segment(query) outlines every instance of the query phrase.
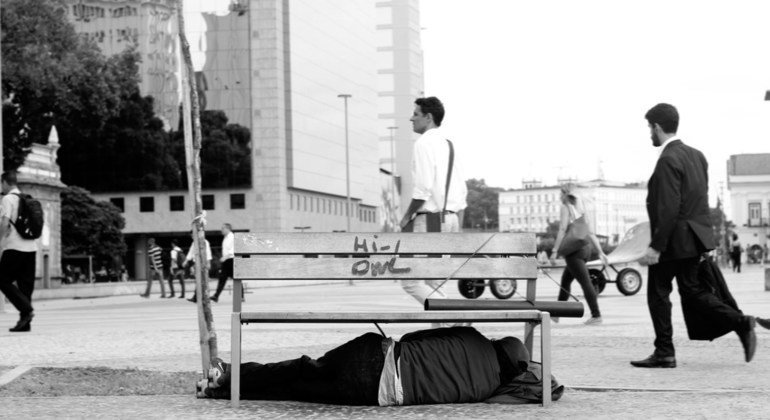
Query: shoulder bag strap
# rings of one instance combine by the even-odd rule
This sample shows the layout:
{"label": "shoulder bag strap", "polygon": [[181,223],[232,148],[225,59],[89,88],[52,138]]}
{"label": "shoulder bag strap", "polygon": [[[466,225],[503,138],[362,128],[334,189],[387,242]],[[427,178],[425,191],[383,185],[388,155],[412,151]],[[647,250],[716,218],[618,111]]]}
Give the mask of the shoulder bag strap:
{"label": "shoulder bag strap", "polygon": [[452,142],[448,139],[446,139],[449,147],[449,157],[447,175],[445,189],[444,205],[441,214],[441,222],[444,223],[445,219],[445,214],[447,206],[449,189],[453,170],[454,150]]}

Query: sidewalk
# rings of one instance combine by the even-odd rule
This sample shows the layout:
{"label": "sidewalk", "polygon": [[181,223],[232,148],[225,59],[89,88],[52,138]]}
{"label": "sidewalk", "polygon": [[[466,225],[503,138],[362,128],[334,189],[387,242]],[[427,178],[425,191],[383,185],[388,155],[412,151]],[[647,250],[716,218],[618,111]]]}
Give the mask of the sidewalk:
{"label": "sidewalk", "polygon": [[[645,357],[652,352],[652,330],[644,293],[629,297],[622,296],[611,283],[599,299],[605,323],[595,327],[584,327],[581,320],[564,319],[553,327],[553,350],[554,376],[570,388],[553,408],[486,405],[441,406],[394,408],[361,408],[275,402],[246,402],[240,410],[230,410],[225,401],[195,400],[191,388],[190,396],[124,397],[8,398],[0,416],[31,417],[66,415],[76,417],[132,417],[139,415],[156,418],[199,417],[271,417],[298,418],[377,417],[482,418],[518,416],[529,418],[728,418],[770,418],[770,331],[757,329],[758,347],[754,360],[746,365],[737,335],[729,334],[712,342],[688,341],[677,296],[673,294],[673,315],[678,364],[676,369],[635,369],[628,361]],[[22,364],[62,367],[87,366],[126,367],[164,371],[195,371],[201,369],[195,306],[180,299],[141,299],[137,296],[122,296],[96,299],[38,301],[32,333],[11,335],[6,329],[16,321],[17,313],[0,314],[0,345],[4,353],[1,369]],[[262,289],[246,296],[244,310],[419,310],[418,305],[392,281],[362,281],[353,287],[338,285]],[[314,357],[374,327],[365,325],[282,325],[246,326],[243,338],[244,360],[275,361],[307,354]],[[764,271],[750,266],[740,274],[725,272],[726,280],[744,313],[770,317],[770,292],[764,292]],[[229,316],[232,298],[228,291],[213,308],[221,357],[229,359]],[[492,337],[523,334],[523,325],[479,324],[478,329]],[[538,296],[544,300],[555,300],[558,287],[545,277],[538,282]],[[397,336],[424,325],[381,325],[387,334]],[[453,283],[447,290],[452,297],[460,297]]]}

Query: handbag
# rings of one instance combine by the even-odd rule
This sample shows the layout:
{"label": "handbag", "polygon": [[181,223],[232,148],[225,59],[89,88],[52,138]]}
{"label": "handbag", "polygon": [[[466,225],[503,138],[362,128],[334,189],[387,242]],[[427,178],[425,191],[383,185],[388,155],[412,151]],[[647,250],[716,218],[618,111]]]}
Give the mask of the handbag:
{"label": "handbag", "polygon": [[[589,227],[585,219],[585,215],[581,215],[569,224],[567,228],[563,239],[558,250],[558,254],[562,256],[566,256],[578,251],[589,244],[588,237],[590,233]],[[572,209],[568,207],[571,215],[572,213]]]}

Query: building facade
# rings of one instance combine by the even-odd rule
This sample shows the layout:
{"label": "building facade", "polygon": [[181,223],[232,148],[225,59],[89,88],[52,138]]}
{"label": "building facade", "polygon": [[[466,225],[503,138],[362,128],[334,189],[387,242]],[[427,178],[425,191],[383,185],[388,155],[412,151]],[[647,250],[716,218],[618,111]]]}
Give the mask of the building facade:
{"label": "building facade", "polygon": [[[616,183],[600,180],[578,183],[578,192],[591,216],[591,220],[596,234],[607,237],[609,244],[617,244],[622,238],[626,231],[637,224],[648,220],[645,203],[647,191],[645,185]],[[500,231],[527,232],[543,233],[547,231],[549,223],[560,220],[560,185],[546,186],[535,180],[523,181],[523,188],[500,192],[498,210]]]}
{"label": "building facade", "polygon": [[761,249],[765,254],[770,238],[770,153],[762,154],[748,154],[732,155],[727,162],[727,182],[732,213],[728,215],[735,226],[733,230],[738,236],[744,248],[749,251]]}
{"label": "building facade", "polygon": [[[399,195],[393,182],[382,183],[381,165],[390,170],[382,156],[395,157],[395,172],[401,176],[402,191],[411,191],[410,170],[413,137],[409,120],[414,99],[422,90],[422,56],[419,38],[418,0],[395,0],[387,3],[373,0],[185,0],[185,26],[193,48],[193,64],[202,108],[225,111],[229,120],[251,130],[251,186],[222,190],[203,189],[212,246],[218,245],[217,230],[225,221],[240,231],[290,232],[297,231],[327,232],[348,230],[365,232],[382,231],[384,219],[398,212],[396,203],[388,196]],[[176,39],[176,17],[166,3],[142,0],[68,0],[70,19],[81,34],[95,38],[105,53],[115,53],[130,43],[113,41],[115,34],[127,34],[142,57],[142,94],[164,96],[178,114],[180,85],[179,48]],[[146,275],[146,240],[152,236],[164,247],[173,237],[188,241],[192,204],[186,191],[97,193],[94,198],[114,202],[123,212],[130,252],[128,265],[130,274],[141,279]],[[168,80],[161,88],[146,80],[156,80],[157,67],[145,64],[144,57],[154,59],[163,54],[162,62],[176,67],[175,71],[162,67]],[[180,118],[172,112],[166,119],[174,129]],[[345,169],[349,169],[350,208],[346,210],[348,177]],[[341,94],[351,95],[347,101],[347,112]],[[173,15],[155,18],[164,10]],[[391,131],[396,141],[390,147]]]}

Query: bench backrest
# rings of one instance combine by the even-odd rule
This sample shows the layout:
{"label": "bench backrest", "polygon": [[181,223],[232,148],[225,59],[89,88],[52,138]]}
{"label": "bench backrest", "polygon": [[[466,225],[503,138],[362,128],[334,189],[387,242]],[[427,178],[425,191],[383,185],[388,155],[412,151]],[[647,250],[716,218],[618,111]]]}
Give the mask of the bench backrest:
{"label": "bench backrest", "polygon": [[[313,279],[317,280],[414,279],[527,279],[527,300],[535,301],[535,283],[537,272],[535,235],[527,233],[235,233],[234,280],[290,280]],[[448,255],[452,258],[434,258]]]}

